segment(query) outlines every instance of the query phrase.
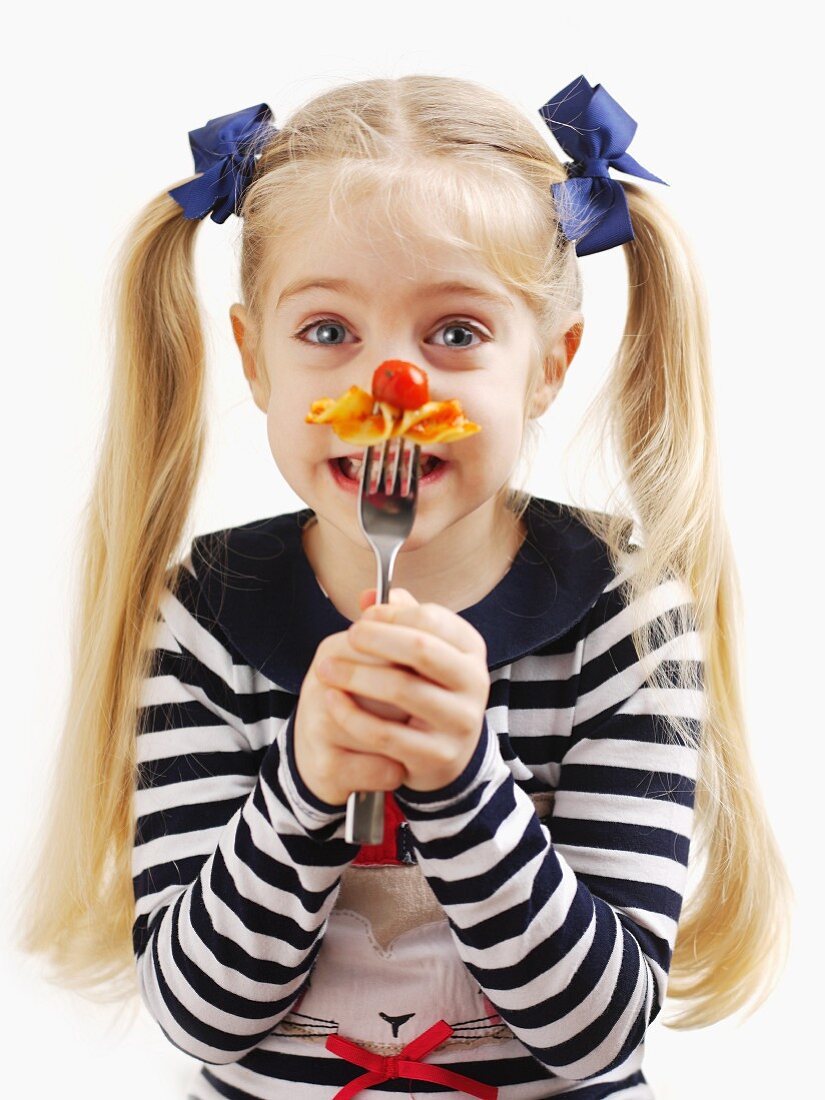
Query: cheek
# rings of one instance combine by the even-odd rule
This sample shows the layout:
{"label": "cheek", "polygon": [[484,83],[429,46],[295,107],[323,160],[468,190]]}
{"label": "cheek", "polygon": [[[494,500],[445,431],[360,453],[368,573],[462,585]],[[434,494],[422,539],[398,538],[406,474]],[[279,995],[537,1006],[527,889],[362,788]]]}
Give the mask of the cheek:
{"label": "cheek", "polygon": [[323,460],[336,446],[330,426],[307,424],[305,418],[317,395],[305,396],[296,387],[289,390],[272,388],[267,413],[267,433],[270,449],[279,466],[295,468],[304,463],[312,463]]}
{"label": "cheek", "polygon": [[274,386],[270,394],[267,412],[267,433],[271,451],[280,464],[282,459],[294,450],[296,433],[302,425],[294,395],[285,392]]}
{"label": "cheek", "polygon": [[471,449],[474,458],[496,461],[508,461],[518,455],[521,446],[523,413],[520,404],[501,395],[494,395],[483,402],[474,401],[472,413],[465,408],[466,417],[480,425],[481,430],[458,445]]}
{"label": "cheek", "polygon": [[267,433],[270,450],[277,461],[280,457],[279,452],[282,442],[282,433],[278,415],[273,412],[273,407],[271,403],[267,415]]}
{"label": "cheek", "polygon": [[482,430],[465,439],[449,445],[447,450],[453,452],[459,468],[457,472],[467,489],[486,491],[497,485],[510,474],[518,459],[521,444],[520,423],[508,419],[489,417],[484,422],[479,418],[476,422],[482,425]]}

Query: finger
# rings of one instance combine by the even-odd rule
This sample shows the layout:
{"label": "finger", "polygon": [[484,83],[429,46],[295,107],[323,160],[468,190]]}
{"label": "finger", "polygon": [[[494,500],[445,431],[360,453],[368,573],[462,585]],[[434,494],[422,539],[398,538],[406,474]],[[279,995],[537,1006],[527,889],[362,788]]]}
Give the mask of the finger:
{"label": "finger", "polygon": [[[352,791],[367,790],[394,790],[408,779],[405,766],[401,762],[386,756],[363,751],[363,745],[355,750],[338,745],[339,754],[336,763],[336,777],[339,783]],[[342,729],[339,721],[338,728]]]}
{"label": "finger", "polygon": [[359,605],[362,611],[375,603],[376,593],[376,588],[363,589],[359,595]]}
{"label": "finger", "polygon": [[404,588],[397,587],[390,590],[389,595],[389,606],[399,605],[419,606],[418,602],[412,594]]}
{"label": "finger", "polygon": [[414,729],[410,726],[375,716],[359,707],[346,692],[335,689],[327,689],[327,704],[338,728],[337,745],[355,752],[366,752],[397,761],[409,771],[419,771],[431,766],[432,762],[450,764],[454,747],[452,738]]}
{"label": "finger", "polygon": [[[398,605],[404,605],[417,606],[417,602],[408,590],[401,588],[392,588],[389,594],[389,603],[391,606]],[[362,590],[359,596],[359,604],[363,612],[368,607],[377,605],[377,589],[372,588]],[[378,606],[387,606],[386,603]]]}
{"label": "finger", "polygon": [[357,695],[393,704],[412,717],[418,718],[431,727],[446,730],[463,728],[468,707],[465,696],[449,691],[414,674],[397,667],[367,665],[336,658],[331,664],[324,663],[319,671],[323,684]]}
{"label": "finger", "polygon": [[487,649],[483,638],[473,626],[454,612],[435,602],[411,606],[373,605],[364,612],[360,621],[372,621],[389,622],[413,627],[439,637],[462,652],[481,656],[486,660]]}
{"label": "finger", "polygon": [[418,672],[421,676],[450,691],[461,692],[469,690],[476,681],[475,668],[478,657],[464,653],[435,635],[414,628],[367,619],[352,624],[346,632],[354,651],[382,657],[388,662],[404,666]]}

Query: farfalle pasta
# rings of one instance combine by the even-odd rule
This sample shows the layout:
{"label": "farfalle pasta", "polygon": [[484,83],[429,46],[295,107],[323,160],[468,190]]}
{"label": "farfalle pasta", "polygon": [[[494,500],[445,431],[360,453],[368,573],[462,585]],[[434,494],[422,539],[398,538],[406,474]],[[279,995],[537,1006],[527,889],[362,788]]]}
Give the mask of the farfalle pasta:
{"label": "farfalle pasta", "polygon": [[349,443],[368,446],[396,436],[421,445],[454,442],[480,431],[482,427],[466,418],[458,400],[429,401],[426,373],[415,365],[398,360],[387,360],[375,370],[372,395],[354,384],[340,398],[322,398],[313,402],[305,419],[307,423],[329,424],[340,438]]}

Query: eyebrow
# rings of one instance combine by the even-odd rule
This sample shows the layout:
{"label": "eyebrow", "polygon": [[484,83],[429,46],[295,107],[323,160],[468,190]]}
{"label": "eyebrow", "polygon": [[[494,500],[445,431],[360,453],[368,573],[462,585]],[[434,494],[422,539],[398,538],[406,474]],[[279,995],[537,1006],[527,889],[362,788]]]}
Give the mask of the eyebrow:
{"label": "eyebrow", "polygon": [[[413,294],[416,299],[440,294],[459,293],[467,295],[494,306],[512,309],[514,305],[509,298],[492,290],[488,290],[458,281],[445,281],[420,287]],[[276,310],[286,301],[314,288],[348,292],[359,301],[366,300],[366,293],[346,279],[336,279],[317,277],[311,277],[306,279],[295,281],[286,286],[279,296],[275,306]]]}

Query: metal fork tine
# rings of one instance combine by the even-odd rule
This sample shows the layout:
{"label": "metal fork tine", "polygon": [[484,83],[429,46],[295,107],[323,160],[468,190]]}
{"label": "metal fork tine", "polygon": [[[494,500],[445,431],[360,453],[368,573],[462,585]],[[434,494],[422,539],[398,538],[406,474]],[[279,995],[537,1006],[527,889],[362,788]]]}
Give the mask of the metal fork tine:
{"label": "metal fork tine", "polygon": [[386,485],[386,458],[387,454],[388,440],[385,439],[378,447],[378,458],[376,464],[377,469],[376,492],[387,492]]}
{"label": "metal fork tine", "polygon": [[404,449],[404,441],[399,437],[386,440],[385,449],[385,470],[383,483],[387,493],[391,493],[395,491],[397,474],[399,466],[399,461]]}
{"label": "metal fork tine", "polygon": [[364,475],[366,491],[370,494],[377,493],[384,462],[382,445],[369,445],[366,449],[364,459],[365,468]]}
{"label": "metal fork tine", "polygon": [[400,489],[403,496],[408,497],[417,492],[419,472],[418,466],[420,451],[420,445],[408,441],[408,445],[404,447]]}
{"label": "metal fork tine", "polygon": [[380,456],[378,464],[378,472],[377,491],[383,493],[388,494],[392,492],[392,485],[388,480],[387,461],[390,439],[384,439],[380,446]]}
{"label": "metal fork tine", "polygon": [[364,460],[367,467],[365,473],[367,492],[373,494],[380,491],[388,495],[398,492],[405,497],[409,496],[412,489],[413,462],[416,445],[399,437],[395,437],[367,447]]}

